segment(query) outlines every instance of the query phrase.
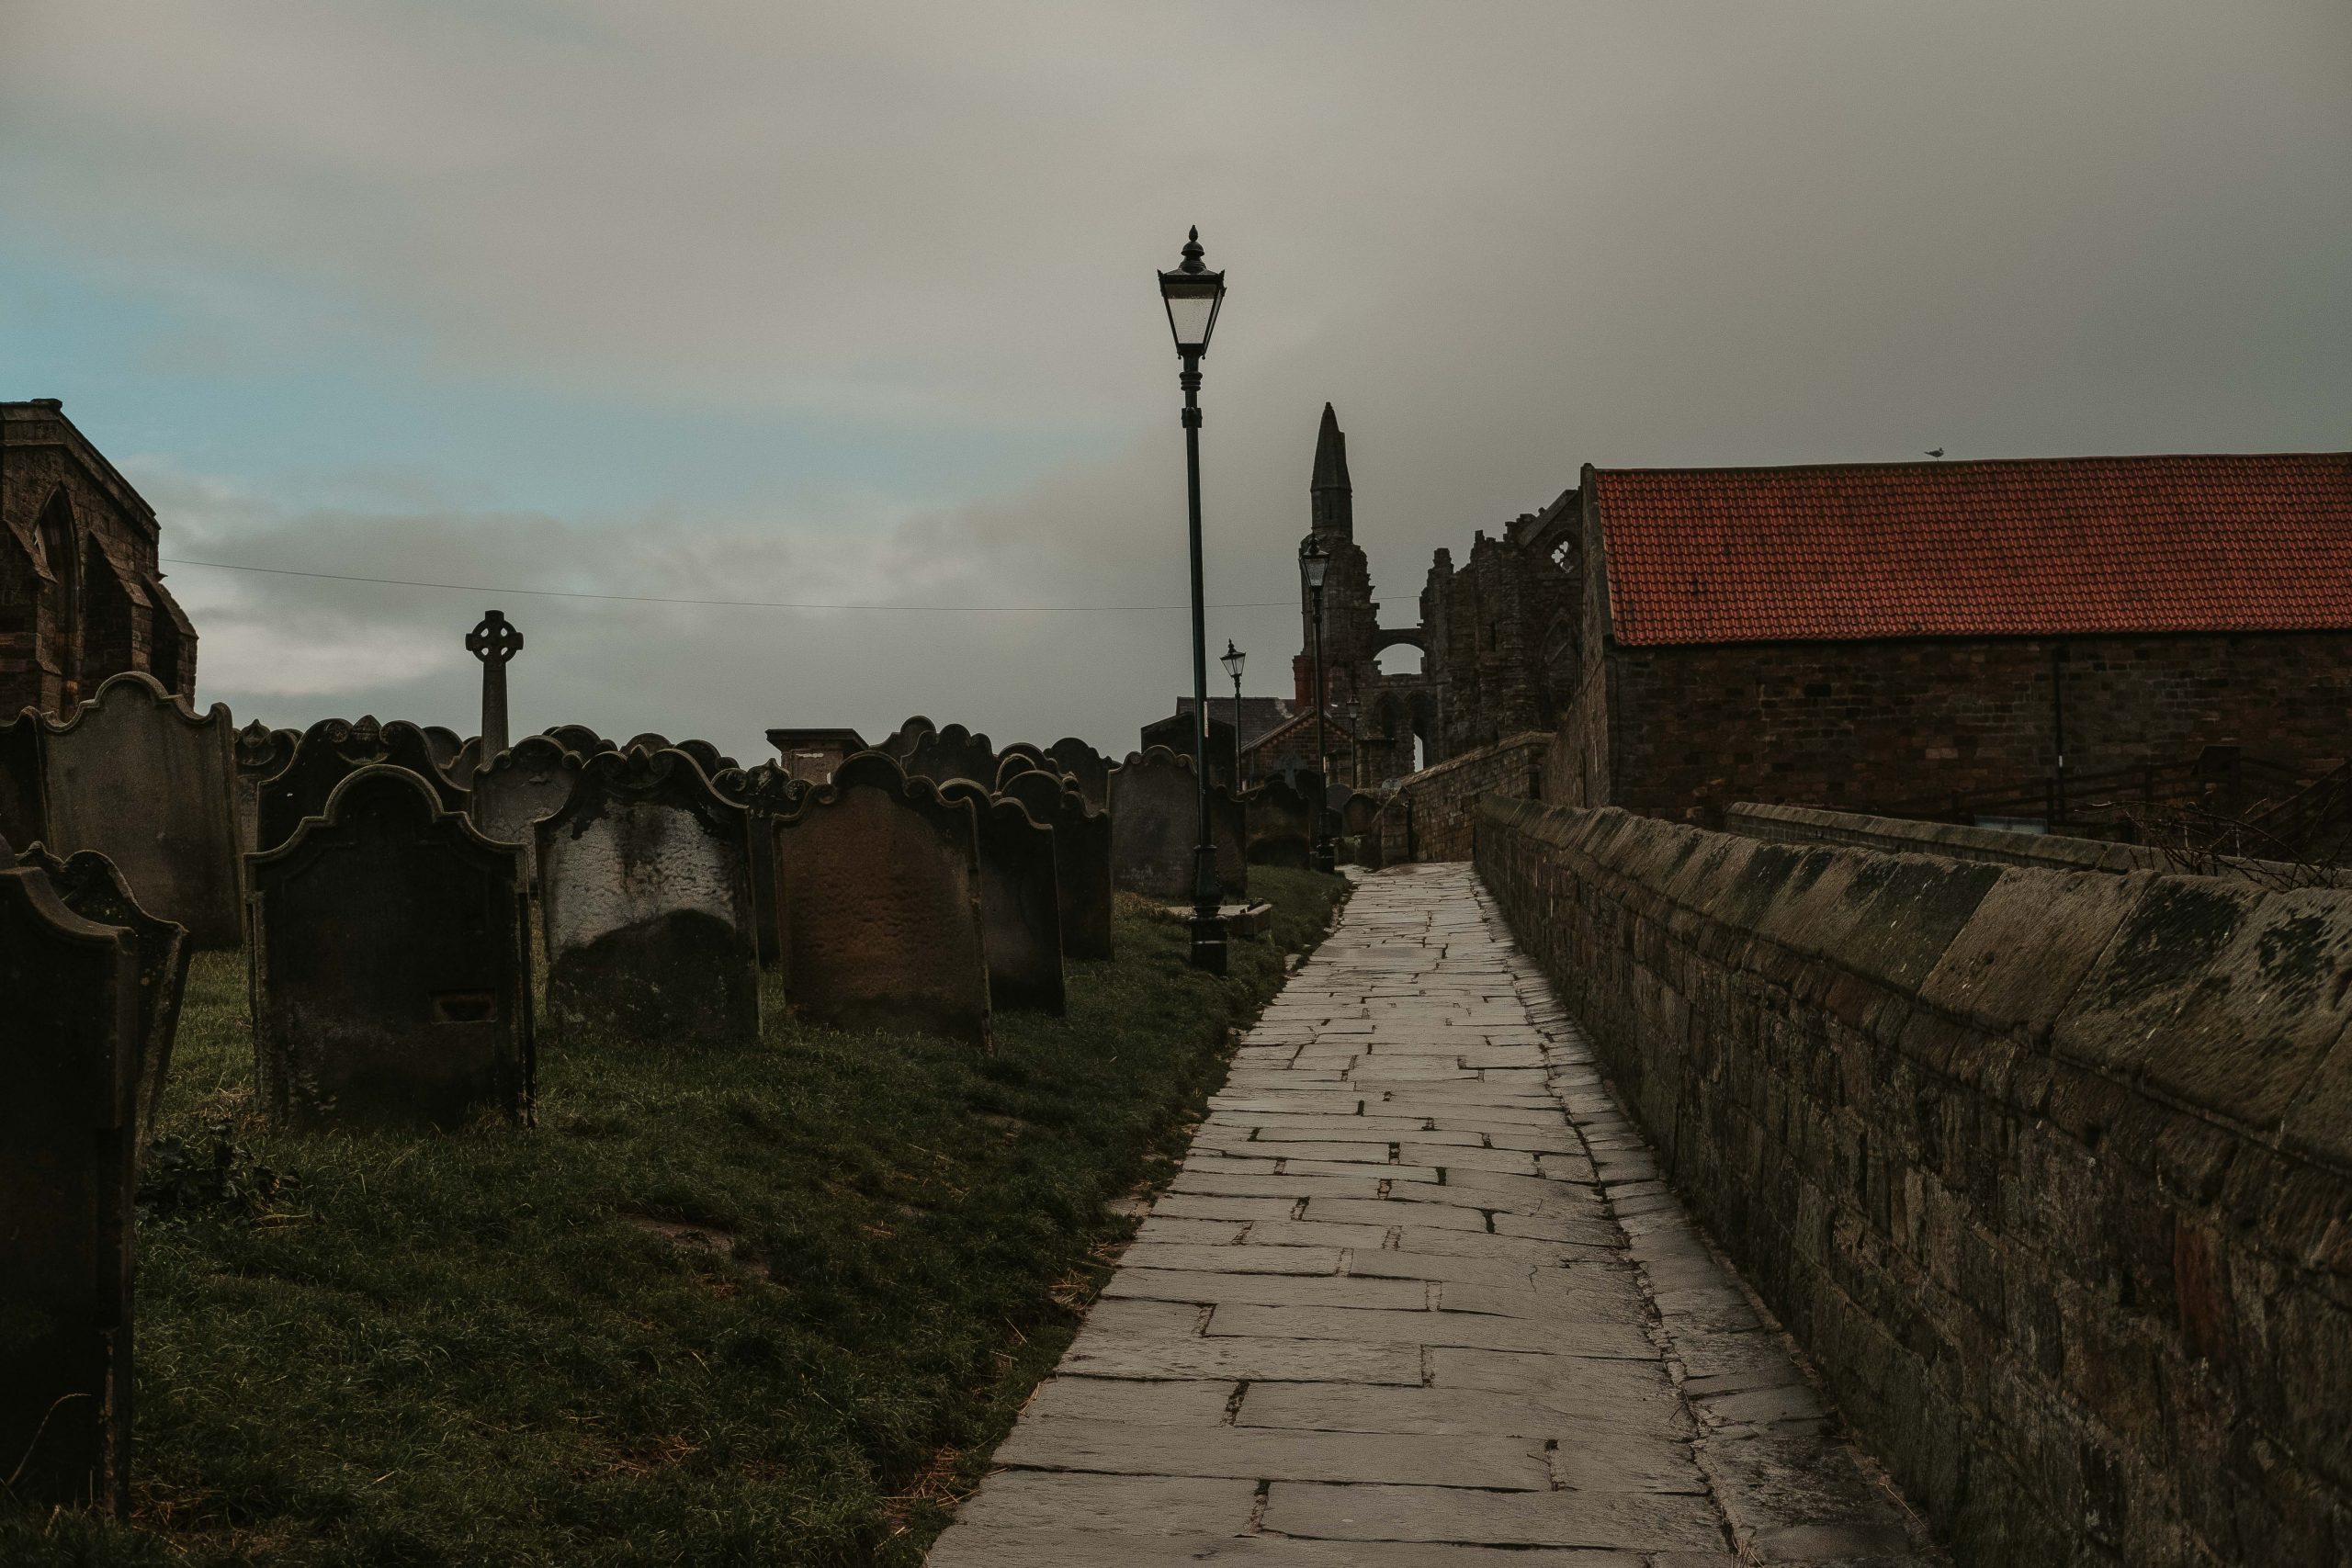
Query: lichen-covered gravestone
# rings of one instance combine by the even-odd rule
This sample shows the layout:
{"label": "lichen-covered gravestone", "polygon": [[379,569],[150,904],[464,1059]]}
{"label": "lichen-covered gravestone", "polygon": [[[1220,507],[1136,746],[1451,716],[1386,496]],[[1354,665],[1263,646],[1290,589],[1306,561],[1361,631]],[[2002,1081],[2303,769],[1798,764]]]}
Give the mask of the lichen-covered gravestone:
{"label": "lichen-covered gravestone", "polygon": [[294,1123],[458,1125],[486,1108],[520,1121],[528,1117],[534,1063],[526,903],[517,893],[517,851],[484,839],[462,815],[443,810],[425,777],[390,765],[368,765],[347,775],[288,841],[251,861],[254,940],[250,959],[257,1078],[272,1117]]}
{"label": "lichen-covered gravestone", "polygon": [[568,801],[584,760],[546,735],[526,737],[490,761],[475,778],[469,803],[469,817],[485,838],[520,849],[520,886],[534,892],[537,887],[536,823],[560,810]]}
{"label": "lichen-covered gravestone", "polygon": [[427,739],[418,727],[401,720],[381,725],[371,715],[356,721],[321,720],[304,732],[286,767],[262,783],[259,792],[255,847],[264,852],[284,844],[305,818],[321,814],[330,795],[344,778],[366,765],[387,764],[406,769],[428,783],[445,810],[463,812],[468,792],[446,777],[434,762]]}
{"label": "lichen-covered gravestone", "polygon": [[1017,799],[996,796],[970,780],[956,779],[940,785],[942,799],[967,801],[973,807],[980,863],[983,939],[993,1008],[1063,1014],[1067,1001],[1054,833],[1051,827],[1034,819]]}
{"label": "lichen-covered gravestone", "polygon": [[139,957],[139,1147],[143,1150],[161,1107],[192,949],[182,925],[153,916],[141,907],[114,864],[96,852],[82,851],[62,860],[37,843],[16,857],[18,865],[41,870],[66,908],[85,919],[130,931]]}
{"label": "lichen-covered gravestone", "polygon": [[1001,792],[1021,802],[1034,818],[1049,826],[1054,835],[1063,954],[1071,959],[1105,959],[1113,955],[1112,823],[1106,813],[1091,809],[1073,783],[1058,773],[1035,769],[1007,775],[1001,780]]}
{"label": "lichen-covered gravestone", "polygon": [[1097,810],[1107,810],[1109,807],[1109,779],[1114,768],[1110,759],[1081,739],[1066,736],[1046,750],[1046,755],[1060,772],[1073,779],[1091,806]]}
{"label": "lichen-covered gravestone", "polygon": [[84,919],[66,908],[40,868],[0,869],[0,1074],[8,1087],[0,1096],[0,1450],[13,1503],[128,1512],[132,1377],[131,1310],[135,1100],[138,1080],[140,955],[130,932]]}
{"label": "lichen-covered gravestone", "polygon": [[87,850],[107,856],[148,912],[184,926],[198,949],[233,948],[243,942],[233,755],[235,734],[228,708],[217,704],[202,717],[145,672],[126,671],[107,679],[91,700],[62,722],[43,720],[43,788],[47,810],[45,842],[60,855]]}
{"label": "lichen-covered gravestone", "polygon": [[300,741],[301,731],[272,728],[257,718],[238,730],[232,745],[233,791],[241,854],[250,854],[260,847],[260,800],[263,785],[290,762]]}
{"label": "lichen-covered gravestone", "polygon": [[634,750],[589,758],[565,807],[536,827],[549,1021],[562,1040],[594,1031],[650,1046],[755,1043],[760,1025],[756,946],[746,811],[718,795],[692,758],[680,750]]}
{"label": "lichen-covered gravestone", "polygon": [[1277,774],[1266,779],[1247,795],[1249,842],[1248,856],[1252,863],[1301,867],[1308,864],[1314,836],[1313,809],[1309,801],[1286,777]]}
{"label": "lichen-covered gravestone", "polygon": [[980,874],[973,809],[968,803],[944,800],[930,781],[908,777],[893,758],[869,750],[845,759],[829,784],[812,786],[798,811],[775,820],[775,850],[787,997],[797,1012],[814,1021],[852,1029],[910,1029],[987,1045],[989,1042],[990,996],[980,913]]}
{"label": "lichen-covered gravestone", "polygon": [[[1193,897],[1193,857],[1199,831],[1196,778],[1192,760],[1160,746],[1132,755],[1110,777],[1114,872],[1116,886],[1169,904],[1190,904]],[[1243,807],[1228,791],[1213,787],[1209,792],[1212,834],[1223,901],[1240,902],[1247,895],[1246,827]]]}

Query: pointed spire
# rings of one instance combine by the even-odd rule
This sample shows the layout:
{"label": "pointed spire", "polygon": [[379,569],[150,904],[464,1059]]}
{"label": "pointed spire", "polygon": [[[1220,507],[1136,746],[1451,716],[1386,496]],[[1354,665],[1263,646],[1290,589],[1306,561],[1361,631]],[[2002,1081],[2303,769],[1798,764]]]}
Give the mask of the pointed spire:
{"label": "pointed spire", "polygon": [[1332,404],[1327,402],[1321,417],[1310,488],[1314,530],[1352,535],[1351,485],[1346,454],[1346,437],[1338,423]]}

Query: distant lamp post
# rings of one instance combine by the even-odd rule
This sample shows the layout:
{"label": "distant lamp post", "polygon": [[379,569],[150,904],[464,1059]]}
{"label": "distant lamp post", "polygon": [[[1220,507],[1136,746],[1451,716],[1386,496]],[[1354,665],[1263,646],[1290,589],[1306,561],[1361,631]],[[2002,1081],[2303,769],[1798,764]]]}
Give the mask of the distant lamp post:
{"label": "distant lamp post", "polygon": [[1325,718],[1326,681],[1323,660],[1324,590],[1330,557],[1312,533],[1302,543],[1299,558],[1303,582],[1310,601],[1313,633],[1314,702],[1319,776],[1318,795],[1314,804],[1315,830],[1311,854],[1313,868],[1328,873],[1336,869],[1336,852],[1329,829],[1329,757]]}
{"label": "distant lamp post", "polygon": [[1220,658],[1220,662],[1231,679],[1234,690],[1233,722],[1234,739],[1234,777],[1237,789],[1246,788],[1240,726],[1241,683],[1246,654],[1228,638],[1227,649]]}
{"label": "distant lamp post", "polygon": [[1360,702],[1352,698],[1344,709],[1348,726],[1351,747],[1351,791],[1361,789]]}
{"label": "distant lamp post", "polygon": [[1190,960],[1195,968],[1220,975],[1227,971],[1227,933],[1219,912],[1220,888],[1212,826],[1206,747],[1207,706],[1199,443],[1199,366],[1207,350],[1225,292],[1224,273],[1205,269],[1196,227],[1191,231],[1178,268],[1158,273],[1160,290],[1182,367],[1180,384],[1184,395],[1182,420],[1186,444],[1194,708],[1194,752],[1198,810]]}

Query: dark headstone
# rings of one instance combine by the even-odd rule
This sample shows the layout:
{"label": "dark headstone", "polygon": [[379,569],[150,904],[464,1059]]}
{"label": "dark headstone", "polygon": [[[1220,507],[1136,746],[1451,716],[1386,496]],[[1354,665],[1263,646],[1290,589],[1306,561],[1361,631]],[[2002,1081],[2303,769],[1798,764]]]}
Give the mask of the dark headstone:
{"label": "dark headstone", "polygon": [[131,1308],[135,1103],[138,1084],[140,954],[130,932],[83,919],[65,907],[40,869],[0,869],[0,1078],[8,1086],[0,1096],[0,1449],[12,1505],[88,1506],[124,1515],[128,1510],[132,1381]]}
{"label": "dark headstone", "polygon": [[997,771],[996,752],[986,735],[974,735],[959,724],[951,724],[944,729],[919,736],[912,751],[902,764],[910,776],[924,777],[940,784],[957,778],[970,781],[986,788],[994,782]]}
{"label": "dark headstone", "polygon": [[1005,785],[1011,779],[1031,772],[1043,772],[1057,780],[1063,776],[1050,762],[1043,761],[1023,751],[1009,749],[1000,761],[994,783],[996,793],[1002,793]]}
{"label": "dark headstone", "polygon": [[1381,803],[1377,797],[1362,792],[1351,792],[1339,810],[1340,840],[1343,859],[1350,863],[1376,869],[1382,864],[1378,819]]}
{"label": "dark headstone", "polygon": [[455,731],[444,726],[428,725],[420,727],[420,731],[425,740],[429,753],[437,768],[446,774],[451,774],[464,741]]}
{"label": "dark headstone", "polygon": [[110,860],[87,850],[61,860],[36,844],[16,857],[17,864],[42,871],[62,902],[75,915],[97,924],[122,929],[130,934],[138,957],[139,988],[137,1106],[140,1126],[137,1146],[143,1150],[161,1109],[192,949],[183,926],[153,916],[141,908]]}
{"label": "dark headstone", "polygon": [[217,704],[202,717],[145,672],[127,671],[107,678],[92,699],[62,722],[43,720],[42,761],[49,847],[61,855],[88,849],[109,858],[148,912],[184,926],[198,949],[234,948],[243,941],[239,854],[234,782],[234,729],[227,706]]}
{"label": "dark headstone", "polygon": [[673,747],[692,757],[707,778],[716,778],[720,773],[741,768],[736,760],[723,754],[709,741],[694,739],[677,741]]}
{"label": "dark headstone", "polygon": [[615,743],[588,727],[580,725],[562,725],[555,727],[545,732],[550,739],[583,758],[602,752],[618,750]]}
{"label": "dark headstone", "polygon": [[1264,781],[1248,796],[1249,857],[1252,863],[1301,867],[1308,863],[1314,833],[1312,807],[1285,777],[1278,774]]}
{"label": "dark headstone", "polygon": [[321,720],[304,732],[286,767],[260,784],[256,846],[263,852],[287,842],[303,818],[322,813],[326,800],[345,777],[363,767],[384,764],[403,768],[429,783],[444,810],[465,811],[468,792],[445,777],[432,761],[431,750],[421,729],[403,720],[381,725],[370,716],[356,721]]}
{"label": "dark headstone", "polygon": [[1046,823],[1054,832],[1063,953],[1070,959],[1105,959],[1113,953],[1112,821],[1106,812],[1091,809],[1074,784],[1057,773],[1035,769],[1004,777],[1001,792],[1023,804],[1033,818]]}
{"label": "dark headstone", "polygon": [[775,872],[774,818],[797,809],[809,785],[778,763],[763,763],[750,770],[728,769],[712,777],[713,788],[725,799],[748,810],[749,869],[752,897],[755,942],[759,962],[763,968],[775,966],[781,962],[779,901]]}
{"label": "dark headstone", "polygon": [[943,800],[934,784],[906,775],[895,760],[878,751],[846,758],[829,784],[813,786],[797,812],[775,820],[776,870],[787,995],[797,1013],[814,1021],[848,1029],[910,1029],[986,1045],[989,1043],[990,997],[980,916],[981,879],[973,808],[968,803]]}
{"label": "dark headstone", "polygon": [[1034,818],[1017,799],[995,796],[970,780],[956,779],[940,785],[942,799],[968,801],[974,809],[981,871],[981,915],[991,1002],[997,1009],[1063,1014],[1067,1002],[1054,829]]}
{"label": "dark headstone", "polygon": [[1001,777],[1007,768],[1019,761],[1034,768],[1049,769],[1053,766],[1041,748],[1030,742],[1016,741],[1004,745],[998,752],[998,775]]}
{"label": "dark headstone", "polygon": [[[1133,754],[1109,776],[1115,885],[1169,904],[1190,904],[1193,897],[1193,856],[1198,839],[1197,780],[1191,758],[1158,747],[1148,752]],[[1245,813],[1239,802],[1227,791],[1213,788],[1209,792],[1212,834],[1224,903],[1247,900]]]}
{"label": "dark headstone", "polygon": [[[1188,758],[1193,754],[1193,726],[1191,713],[1181,712],[1143,727],[1140,736],[1142,749],[1147,751],[1155,747],[1162,747]],[[1206,745],[1212,784],[1230,788],[1234,786],[1235,733],[1230,723],[1210,717]]]}
{"label": "dark headstone", "polygon": [[469,800],[469,813],[477,829],[489,840],[518,848],[518,885],[535,894],[537,886],[536,823],[560,810],[567,803],[584,760],[546,735],[527,737],[496,757],[477,775]]}
{"label": "dark headstone", "polygon": [[1066,737],[1054,743],[1045,753],[1062,773],[1073,778],[1091,807],[1098,810],[1107,810],[1109,803],[1109,776],[1114,768],[1111,760],[1082,740],[1073,737]]}
{"label": "dark headstone", "polygon": [[271,728],[257,718],[238,730],[232,747],[234,800],[241,855],[252,853],[259,847],[259,801],[265,782],[280,772],[291,761],[301,738],[301,731]]}
{"label": "dark headstone", "polygon": [[630,738],[618,749],[624,751],[644,750],[650,754],[672,749],[672,741],[657,732],[643,732]]}
{"label": "dark headstone", "polygon": [[691,758],[680,750],[633,750],[589,758],[565,807],[537,824],[538,868],[550,1023],[566,1037],[592,1030],[655,1047],[753,1043],[759,1035],[758,964],[745,810],[720,796]]}
{"label": "dark headstone", "polygon": [[875,749],[893,757],[902,763],[911,755],[922,738],[935,731],[936,726],[927,717],[917,714],[909,717],[893,733],[877,743]]}
{"label": "dark headstone", "polygon": [[349,773],[287,842],[252,861],[254,941],[251,953],[257,1077],[273,1117],[294,1123],[458,1125],[487,1108],[521,1121],[528,1116],[534,1064],[526,904],[518,895],[516,849],[483,839],[462,815],[443,810],[427,778],[404,768],[372,764]]}

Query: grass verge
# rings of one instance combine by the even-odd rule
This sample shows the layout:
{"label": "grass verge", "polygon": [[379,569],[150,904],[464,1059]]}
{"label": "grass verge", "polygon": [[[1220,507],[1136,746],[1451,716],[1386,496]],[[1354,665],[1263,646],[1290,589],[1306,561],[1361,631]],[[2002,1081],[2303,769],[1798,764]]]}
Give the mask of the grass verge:
{"label": "grass verge", "polygon": [[1252,890],[1277,905],[1274,941],[1238,942],[1222,982],[1188,969],[1183,927],[1123,897],[1114,960],[1072,964],[1069,1017],[1001,1014],[992,1056],[915,1035],[850,1035],[772,1018],[760,1049],[679,1055],[592,1043],[541,1057],[539,1126],[527,1134],[492,1123],[445,1136],[277,1134],[256,1117],[240,955],[198,958],[138,1235],[135,1516],[131,1524],[0,1506],[0,1562],[32,1564],[642,1564],[656,1563],[914,1564],[1069,1337],[1133,1225],[1104,1203],[1169,1174],[1228,1055],[1227,1039],[1281,984],[1281,953],[1311,947],[1345,888],[1340,877],[1253,867]]}

